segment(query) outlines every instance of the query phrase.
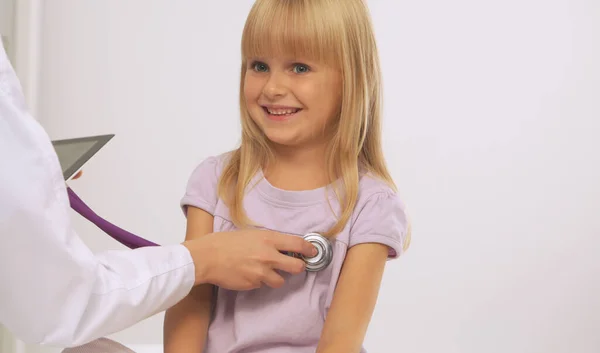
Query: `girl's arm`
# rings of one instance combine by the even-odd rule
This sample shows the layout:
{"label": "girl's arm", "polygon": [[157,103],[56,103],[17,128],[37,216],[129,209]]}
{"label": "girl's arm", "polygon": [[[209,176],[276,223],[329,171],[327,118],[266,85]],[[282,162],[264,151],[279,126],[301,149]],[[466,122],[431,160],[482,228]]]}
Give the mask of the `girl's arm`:
{"label": "girl's arm", "polygon": [[[164,321],[164,353],[170,353],[201,352],[204,350],[210,317],[211,304],[213,293],[213,287],[210,283],[204,285],[196,286],[186,297],[177,304],[166,311]],[[213,216],[201,209],[189,206],[187,209],[187,223],[186,240],[193,239],[213,232]]]}
{"label": "girl's arm", "polygon": [[330,309],[328,313],[316,353],[342,352],[347,353],[359,353],[375,306],[385,265],[388,257],[388,247],[382,244],[374,243],[365,243],[353,246],[348,250],[336,288]]}
{"label": "girl's arm", "polygon": [[405,250],[402,245],[409,239],[407,218],[404,205],[396,193],[389,190],[382,192],[377,192],[368,197],[364,203],[357,203],[358,213],[352,224],[348,243],[348,251],[344,260],[329,312],[326,319],[316,353],[340,352],[347,353],[359,353],[374,310],[385,266],[388,260],[398,258]]}

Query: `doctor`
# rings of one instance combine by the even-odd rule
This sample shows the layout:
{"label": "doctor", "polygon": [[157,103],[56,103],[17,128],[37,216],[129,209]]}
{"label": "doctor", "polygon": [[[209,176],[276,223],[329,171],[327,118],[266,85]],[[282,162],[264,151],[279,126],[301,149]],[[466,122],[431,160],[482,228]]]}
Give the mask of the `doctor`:
{"label": "doctor", "polygon": [[228,232],[208,235],[176,245],[106,252],[95,255],[84,244],[74,231],[70,222],[70,206],[59,162],[49,138],[43,129],[27,112],[19,82],[2,46],[0,53],[0,323],[26,343],[46,344],[67,347],[77,346],[124,329],[154,314],[165,310],[186,296],[194,285],[209,283],[231,289],[244,290],[258,287],[263,283],[270,286],[280,286],[282,279],[274,270],[298,273],[304,270],[304,261],[280,254],[279,250],[299,252],[311,257],[315,248],[301,238],[265,231]]}

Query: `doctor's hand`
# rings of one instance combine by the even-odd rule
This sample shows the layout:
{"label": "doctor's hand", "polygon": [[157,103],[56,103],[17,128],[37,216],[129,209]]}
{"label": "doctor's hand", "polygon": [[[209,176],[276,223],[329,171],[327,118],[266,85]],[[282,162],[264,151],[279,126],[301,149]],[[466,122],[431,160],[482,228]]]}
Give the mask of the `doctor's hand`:
{"label": "doctor's hand", "polygon": [[248,290],[261,287],[263,283],[271,287],[276,288],[284,284],[284,278],[275,271],[280,270],[294,274],[302,273],[305,269],[305,264],[303,260],[283,254],[279,251],[289,251],[299,253],[309,257],[316,255],[316,249],[312,244],[297,236],[287,235],[271,231],[255,230],[211,233],[193,240],[189,240],[183,243],[190,251],[194,260],[197,275],[196,284],[210,283],[223,288],[234,290]]}

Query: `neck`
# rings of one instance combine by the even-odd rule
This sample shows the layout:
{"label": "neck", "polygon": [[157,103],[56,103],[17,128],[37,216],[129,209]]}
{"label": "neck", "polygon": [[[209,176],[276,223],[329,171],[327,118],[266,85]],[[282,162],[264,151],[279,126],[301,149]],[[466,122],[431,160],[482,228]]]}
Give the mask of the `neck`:
{"label": "neck", "polygon": [[290,166],[295,165],[299,168],[302,168],[313,165],[321,167],[325,165],[326,161],[326,148],[324,144],[319,145],[289,146],[282,146],[280,145],[274,146],[273,150],[275,154],[275,164],[284,164]]}
{"label": "neck", "polygon": [[318,188],[328,184],[327,173],[328,166],[326,159],[326,147],[323,143],[322,145],[300,146],[285,146],[277,145],[272,147],[275,155],[275,160],[265,170],[265,176],[273,186],[289,190],[308,190]]}

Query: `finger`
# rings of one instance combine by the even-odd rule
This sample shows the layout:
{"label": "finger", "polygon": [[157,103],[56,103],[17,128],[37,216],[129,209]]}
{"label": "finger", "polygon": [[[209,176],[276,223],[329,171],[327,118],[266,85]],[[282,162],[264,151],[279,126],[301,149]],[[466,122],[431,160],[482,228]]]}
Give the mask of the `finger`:
{"label": "finger", "polygon": [[281,270],[291,274],[297,274],[303,272],[306,268],[306,264],[302,259],[296,258],[280,253],[275,253],[272,261],[271,262],[271,266],[275,269]]}
{"label": "finger", "polygon": [[83,171],[79,171],[72,179],[74,179],[72,180],[80,178],[82,175]]}
{"label": "finger", "polygon": [[277,250],[282,251],[289,251],[299,253],[305,256],[310,257],[317,255],[317,250],[315,246],[303,239],[297,236],[287,235],[279,233],[272,233],[272,240],[273,244]]}
{"label": "finger", "polygon": [[281,276],[273,270],[269,270],[265,275],[262,281],[262,282],[268,286],[273,288],[277,288],[281,287],[284,283],[284,280],[282,276]]}
{"label": "finger", "polygon": [[244,289],[242,290],[251,290],[260,288],[262,286],[262,282],[259,280],[251,280],[253,281],[248,281]]}

